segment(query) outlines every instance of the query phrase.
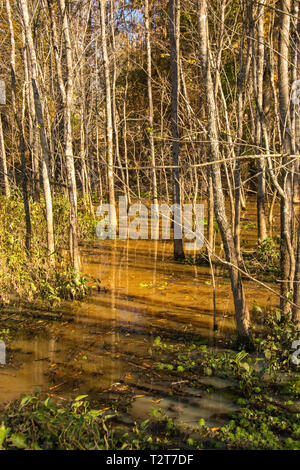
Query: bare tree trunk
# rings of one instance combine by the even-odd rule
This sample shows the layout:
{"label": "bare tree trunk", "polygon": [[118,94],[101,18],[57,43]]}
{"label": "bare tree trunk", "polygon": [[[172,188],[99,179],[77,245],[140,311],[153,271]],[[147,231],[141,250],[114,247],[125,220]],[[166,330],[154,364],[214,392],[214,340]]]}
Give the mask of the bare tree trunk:
{"label": "bare tree trunk", "polygon": [[152,81],[152,62],[151,39],[150,27],[149,10],[149,0],[145,0],[145,21],[146,37],[147,59],[147,77],[148,89],[149,111],[149,118],[148,116],[149,126],[148,133],[149,135],[150,149],[152,168],[152,175],[153,197],[153,202],[156,206],[158,203],[157,176],[155,167],[156,163],[155,152],[155,148],[153,135],[154,129],[154,111],[153,104]]}
{"label": "bare tree trunk", "polygon": [[[107,46],[106,23],[105,0],[99,0],[100,7],[101,29],[101,39],[103,60],[104,70],[105,86],[106,108],[106,126],[107,148],[107,164],[108,170],[107,174],[109,191],[109,201],[110,205],[115,206],[114,170],[114,163],[113,140],[113,131],[112,108],[111,94],[110,73]],[[110,227],[112,231],[117,225],[117,221],[115,217],[115,211],[113,210],[110,214]]]}
{"label": "bare tree trunk", "polygon": [[[241,275],[238,269],[238,259],[233,237],[226,214],[224,197],[220,167],[220,163],[213,163],[212,168],[212,177],[214,193],[214,198],[215,214],[221,234],[230,276],[235,307],[236,321],[238,333],[241,339],[248,341],[250,334],[250,317],[243,286]],[[207,1],[205,0],[198,0],[198,23],[201,59],[203,77],[205,89],[208,126],[208,132],[210,143],[210,160],[213,162],[220,160],[220,152],[218,140],[217,114],[218,115],[211,72],[211,65],[209,39]]]}
{"label": "bare tree trunk", "polygon": [[[256,67],[254,68],[255,74],[254,80],[255,84],[254,86],[256,99],[257,112],[256,131],[256,144],[258,147],[258,152],[260,153],[263,146],[263,130],[264,126],[263,103],[264,69],[265,52],[264,41],[264,22],[265,0],[262,0],[257,8],[257,13],[258,17],[257,22],[257,53],[253,55],[254,60],[256,60]],[[258,236],[258,240],[263,241],[267,238],[267,233],[265,207],[266,177],[265,158],[258,159],[258,180],[257,203]],[[252,4],[252,13],[255,6]]]}
{"label": "bare tree trunk", "polygon": [[208,174],[208,227],[208,246],[209,244],[208,250],[214,250],[214,205],[213,188],[213,184],[211,172],[211,169],[209,169]]}
{"label": "bare tree trunk", "polygon": [[[180,187],[180,169],[178,169],[180,152],[179,133],[178,124],[179,102],[179,79],[180,43],[180,0],[169,0],[170,30],[171,63],[171,82],[172,86],[171,99],[171,115],[172,137],[172,162],[173,166],[178,168],[173,168],[173,203],[178,205],[180,209],[174,218],[174,228],[176,224],[182,226],[182,213]],[[185,257],[182,238],[177,240],[174,236],[174,255],[175,259],[184,259]]]}
{"label": "bare tree trunk", "polygon": [[[293,300],[295,305],[293,308],[292,317],[295,324],[300,328],[300,176],[299,178],[300,170],[300,162],[298,159],[295,164],[293,187],[293,205],[295,229],[296,235],[294,245],[295,243],[296,256],[294,282],[294,295]],[[299,66],[300,68],[300,6],[298,1],[294,0],[293,3],[294,27],[294,72],[293,81],[299,80],[300,76]],[[295,153],[299,155],[300,149],[300,104],[295,103],[292,109],[293,113],[293,125],[295,145]],[[298,224],[298,231],[296,228]]]}
{"label": "bare tree trunk", "polygon": [[80,260],[78,242],[77,202],[77,196],[76,179],[73,152],[72,130],[71,117],[73,94],[73,67],[72,48],[70,36],[70,29],[68,15],[65,0],[59,0],[59,3],[63,21],[63,32],[65,41],[66,53],[66,91],[65,95],[66,99],[64,107],[65,135],[65,151],[69,198],[70,208],[70,253],[72,265],[75,270],[79,272],[80,266]]}
{"label": "bare tree trunk", "polygon": [[124,156],[125,168],[126,176],[127,196],[128,200],[128,204],[131,204],[130,180],[129,176],[128,163],[128,146],[127,141],[128,137],[127,130],[127,104],[128,82],[128,77],[126,73],[125,86],[124,94],[123,111],[123,134]]}
{"label": "bare tree trunk", "polygon": [[[39,134],[36,117],[34,98],[31,75],[31,70],[28,64],[29,62],[28,51],[25,47],[24,54],[24,59],[25,91],[27,98],[28,107],[29,115],[29,143],[31,152],[32,168],[32,177],[33,195],[35,200],[38,201],[40,200],[40,174],[39,155],[40,151],[39,140]],[[24,40],[23,38],[23,42],[25,45],[26,40],[23,32]]]}
{"label": "bare tree trunk", "polygon": [[47,4],[50,18],[50,24],[52,44],[54,59],[55,66],[57,74],[56,87],[58,88],[59,94],[57,101],[58,111],[56,120],[57,124],[57,131],[55,137],[56,138],[54,144],[55,152],[59,157],[62,164],[61,167],[61,178],[64,178],[63,164],[62,153],[64,149],[65,125],[65,120],[64,111],[66,100],[66,92],[63,73],[62,68],[62,58],[60,52],[60,43],[58,35],[56,17],[54,5],[54,0],[47,0]]}
{"label": "bare tree trunk", "polygon": [[8,177],[8,173],[7,162],[5,145],[4,140],[3,130],[2,121],[2,116],[0,112],[0,147],[1,163],[3,174],[3,178],[5,194],[6,198],[10,197],[10,186]]}
{"label": "bare tree trunk", "polygon": [[26,243],[25,243],[27,252],[30,253],[31,249],[31,241],[32,231],[30,211],[28,191],[28,181],[26,168],[25,151],[25,144],[23,126],[20,118],[20,114],[17,109],[16,100],[16,89],[15,66],[15,47],[14,28],[12,18],[12,13],[11,9],[10,0],[6,0],[6,6],[8,18],[10,34],[11,44],[11,75],[12,97],[12,105],[14,114],[17,124],[19,132],[20,152],[21,156],[22,174],[23,200],[25,213],[26,231]]}
{"label": "bare tree trunk", "polygon": [[[54,241],[53,219],[52,206],[52,199],[49,178],[49,151],[44,122],[44,118],[39,83],[39,74],[37,60],[32,35],[28,6],[27,0],[19,0],[19,2],[21,9],[26,41],[30,62],[28,65],[31,71],[32,82],[36,115],[39,129],[40,139],[43,157],[42,166],[42,172],[45,202],[47,229],[47,243],[49,255],[54,255],[55,248]],[[53,256],[51,256],[50,261],[54,262]]]}
{"label": "bare tree trunk", "polygon": [[129,189],[126,183],[126,178],[124,170],[121,159],[120,151],[120,147],[118,127],[118,117],[117,104],[116,93],[117,71],[116,51],[115,30],[115,22],[114,24],[115,16],[115,0],[111,0],[110,4],[111,6],[111,33],[112,55],[112,112],[112,116],[114,139],[114,144],[116,157],[118,164],[120,168],[120,172],[124,195],[128,198]]}
{"label": "bare tree trunk", "polygon": [[[292,168],[289,162],[290,157],[285,157],[282,162],[288,165],[286,168],[287,172],[282,174],[282,185],[284,196],[281,200],[281,296],[281,307],[284,313],[289,312],[290,308],[287,300],[289,293],[293,291],[293,284],[292,280],[295,272],[295,259],[292,244]],[[293,153],[292,144],[290,109],[289,59],[290,33],[290,26],[291,0],[281,0],[280,5],[280,18],[279,57],[279,90],[280,112],[280,122],[283,150],[286,155],[290,155]]]}
{"label": "bare tree trunk", "polygon": [[[245,21],[247,14],[247,8],[245,13],[243,10],[243,19],[244,19],[242,36],[240,46],[239,62],[240,70],[238,79],[237,90],[238,95],[237,98],[237,148],[236,155],[240,157],[241,150],[240,146],[242,142],[243,134],[243,106],[244,102],[243,97],[243,89],[249,68],[250,48],[248,44],[248,62],[245,62],[244,55],[245,39],[246,33],[245,29],[246,29]],[[241,261],[241,162],[239,158],[237,158],[235,163],[234,174],[235,200],[235,209],[234,232],[234,240],[239,262]],[[242,3],[245,10],[245,2]]]}

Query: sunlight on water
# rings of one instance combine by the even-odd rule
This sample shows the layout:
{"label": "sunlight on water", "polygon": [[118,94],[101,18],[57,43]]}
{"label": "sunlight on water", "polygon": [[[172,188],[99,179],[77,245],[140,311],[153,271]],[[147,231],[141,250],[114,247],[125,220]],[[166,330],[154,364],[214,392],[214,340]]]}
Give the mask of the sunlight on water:
{"label": "sunlight on water", "polygon": [[[30,393],[37,388],[67,398],[76,396],[82,393],[97,397],[105,390],[125,379],[132,363],[143,364],[149,355],[148,350],[156,336],[161,336],[165,341],[180,340],[180,335],[196,334],[213,342],[213,301],[210,268],[174,263],[171,243],[158,241],[99,241],[85,245],[81,251],[83,272],[101,280],[100,292],[95,291],[83,302],[70,304],[62,308],[62,318],[58,321],[47,323],[42,333],[33,337],[20,333],[10,346],[7,358],[13,357],[12,365],[0,366],[0,401],[5,402],[17,397],[22,393]],[[232,299],[229,280],[223,277],[224,272],[218,267],[216,271],[217,295],[217,318],[218,328],[217,339],[231,334],[235,327]],[[276,298],[252,282],[245,282],[248,299],[254,299],[261,306],[276,304]],[[217,401],[209,397],[207,402],[203,397],[197,405],[203,411],[202,415],[212,416],[211,408],[218,410]],[[141,408],[146,410],[150,399],[146,398],[134,407],[133,414],[139,414]],[[188,422],[193,403],[183,405],[182,414]],[[224,398],[220,398],[223,408],[230,407]],[[138,390],[140,378],[132,376]],[[250,230],[248,242],[251,247],[252,235]]]}

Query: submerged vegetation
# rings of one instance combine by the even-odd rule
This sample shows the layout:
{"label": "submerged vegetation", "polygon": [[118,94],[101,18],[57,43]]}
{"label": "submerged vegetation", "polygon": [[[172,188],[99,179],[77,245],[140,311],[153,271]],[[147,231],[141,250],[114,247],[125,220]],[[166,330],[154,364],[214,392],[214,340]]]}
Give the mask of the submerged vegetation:
{"label": "submerged vegetation", "polygon": [[[55,450],[156,450],[181,449],[300,450],[300,377],[291,361],[293,342],[298,339],[298,330],[290,315],[268,308],[264,309],[254,302],[252,316],[255,320],[250,353],[232,340],[221,349],[213,348],[202,338],[173,342],[171,338],[164,340],[163,336],[157,336],[149,350],[148,366],[154,378],[159,374],[159,381],[166,383],[165,392],[155,396],[144,420],[131,418],[131,409],[137,397],[137,391],[134,386],[126,388],[126,392],[109,398],[105,396],[89,401],[88,395],[82,395],[71,401],[61,401],[53,392],[50,396],[40,393],[27,395],[0,408],[0,449]],[[44,244],[45,223],[40,203],[32,202],[33,228],[32,249],[29,257],[24,244],[24,215],[22,202],[17,196],[2,200],[0,219],[0,245],[1,269],[0,282],[1,303],[42,300],[51,305],[59,303],[63,299],[71,300],[82,299],[88,292],[89,278],[73,270],[63,256],[63,250],[67,243],[68,210],[66,201],[62,198],[55,201],[54,207],[57,247],[54,266]],[[224,392],[234,405],[235,410],[215,414],[213,426],[202,417],[196,425],[188,424],[175,418],[165,405],[161,409],[159,403],[169,397],[178,398],[178,403],[191,393],[196,393],[195,397],[209,396],[218,391],[214,382],[216,378],[224,386]],[[269,239],[257,246],[256,256],[260,263],[272,271],[277,268],[278,252],[275,244]],[[79,215],[80,236],[86,240],[94,238],[96,219],[86,215],[85,205]],[[15,331],[4,328],[0,333],[0,337],[10,346]],[[140,288],[153,287],[152,283],[141,283]]]}
{"label": "submerged vegetation", "polygon": [[[100,450],[169,449],[231,449],[300,450],[300,375],[288,373],[292,351],[286,342],[287,334],[293,340],[296,336],[292,323],[282,320],[276,312],[270,318],[266,350],[263,338],[258,334],[255,340],[257,350],[251,355],[244,351],[225,350],[219,351],[204,345],[192,343],[164,343],[163,338],[157,337],[152,345],[153,367],[162,374],[166,374],[166,380],[180,384],[189,383],[189,387],[198,390],[198,397],[214,392],[214,377],[221,382],[225,380],[230,383],[229,393],[236,404],[237,410],[218,417],[220,424],[216,426],[209,426],[203,418],[195,426],[187,425],[169,416],[167,411],[154,404],[150,407],[147,420],[124,424],[124,413],[129,415],[133,398],[124,395],[114,400],[89,403],[87,395],[80,396],[71,402],[62,404],[58,398],[51,399],[37,395],[29,395],[0,411],[0,449],[96,449]],[[278,344],[282,341],[287,347],[285,354],[279,353]],[[202,380],[206,377],[210,378],[210,383]]]}
{"label": "submerged vegetation", "polygon": [[[39,379],[21,382],[24,393],[38,382],[44,389],[2,406],[0,413],[0,449],[299,449],[299,366],[291,349],[300,342],[300,114],[299,110],[300,8],[299,0],[37,0],[0,1],[1,48],[0,73],[0,372],[13,389],[12,400],[19,396],[18,374],[39,371]],[[82,244],[91,258],[87,276],[81,255]],[[92,243],[96,235],[108,235],[104,242]],[[207,413],[195,423],[195,410]],[[185,409],[186,423],[175,414]],[[6,374],[3,367],[13,368],[17,374]],[[106,286],[94,276],[106,276]]]}

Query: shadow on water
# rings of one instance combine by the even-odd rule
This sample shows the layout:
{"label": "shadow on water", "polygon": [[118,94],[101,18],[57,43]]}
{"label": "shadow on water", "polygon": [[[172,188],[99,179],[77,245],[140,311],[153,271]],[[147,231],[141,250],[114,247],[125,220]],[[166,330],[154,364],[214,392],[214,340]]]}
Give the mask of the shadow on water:
{"label": "shadow on water", "polygon": [[[142,241],[116,241],[92,242],[83,246],[81,252],[83,272],[102,281],[100,292],[95,292],[83,302],[75,303],[62,307],[62,317],[56,321],[44,320],[41,312],[41,328],[37,334],[29,335],[21,329],[11,343],[8,352],[8,364],[0,367],[0,402],[6,402],[18,397],[22,393],[32,393],[35,388],[66,398],[73,398],[80,394],[87,394],[95,398],[100,397],[103,392],[133,384],[137,392],[148,383],[147,394],[135,400],[132,409],[132,418],[145,417],[152,403],[158,400],[160,407],[176,418],[192,424],[202,417],[214,422],[212,416],[234,410],[234,403],[226,391],[225,381],[222,388],[216,387],[213,395],[201,394],[187,387],[183,391],[183,399],[168,397],[166,385],[156,378],[157,384],[153,386],[153,373],[147,369],[151,356],[149,349],[155,337],[160,336],[167,342],[206,339],[211,345],[214,339],[213,324],[213,297],[208,268],[174,263],[172,259],[172,245],[168,242]],[[232,335],[235,327],[229,280],[223,277],[221,269],[217,274],[217,318],[219,328],[216,339]],[[262,306],[276,304],[276,299],[251,282],[245,282],[247,296]]]}

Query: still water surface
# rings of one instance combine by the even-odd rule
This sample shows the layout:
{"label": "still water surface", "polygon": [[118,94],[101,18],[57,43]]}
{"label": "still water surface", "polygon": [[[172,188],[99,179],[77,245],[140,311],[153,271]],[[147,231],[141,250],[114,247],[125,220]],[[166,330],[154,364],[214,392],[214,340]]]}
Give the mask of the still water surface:
{"label": "still water surface", "polygon": [[[221,412],[233,411],[236,407],[232,398],[226,391],[228,386],[227,382],[207,384],[213,386],[214,392],[207,395],[185,387],[186,397],[180,404],[177,398],[168,397],[158,378],[155,388],[151,379],[147,374],[149,348],[158,334],[167,342],[181,334],[185,337],[193,333],[212,342],[214,337],[213,328],[213,295],[209,268],[181,264],[173,262],[172,243],[159,241],[125,241],[115,240],[89,243],[83,246],[81,252],[83,272],[94,278],[102,279],[100,292],[94,290],[91,296],[81,302],[76,302],[62,307],[62,316],[56,321],[41,322],[41,330],[32,335],[20,332],[10,345],[8,353],[8,364],[0,367],[0,402],[6,402],[19,397],[21,393],[30,393],[37,389],[66,398],[73,398],[83,393],[97,399],[104,390],[126,387],[126,383],[135,384],[138,397],[132,405],[132,418],[144,418],[152,404],[159,399],[159,407],[167,411],[169,415],[193,425],[202,417],[215,423],[214,417]],[[219,329],[216,338],[230,335],[235,328],[233,313],[233,304],[229,280],[223,277],[223,271],[216,268],[217,296],[217,321]],[[250,303],[255,300],[260,306],[276,305],[277,298],[253,282],[245,282],[246,292]],[[249,229],[247,241],[249,250],[255,244],[255,230]],[[132,366],[137,365],[142,373],[136,375]],[[140,387],[151,390],[141,397]],[[156,396],[151,396],[154,388]]]}

